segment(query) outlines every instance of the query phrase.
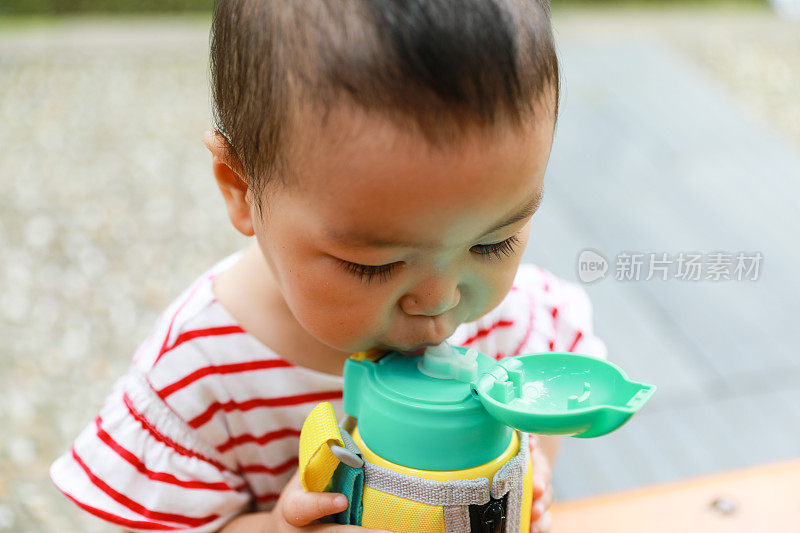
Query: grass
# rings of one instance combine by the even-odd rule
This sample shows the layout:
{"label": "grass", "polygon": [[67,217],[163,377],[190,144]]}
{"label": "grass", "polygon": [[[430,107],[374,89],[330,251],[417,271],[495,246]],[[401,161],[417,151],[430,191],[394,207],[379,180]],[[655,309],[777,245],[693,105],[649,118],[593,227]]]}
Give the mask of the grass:
{"label": "grass", "polygon": [[599,11],[621,8],[628,8],[662,10],[673,10],[677,9],[686,10],[717,8],[732,9],[760,9],[770,7],[765,0],[671,0],[667,1],[659,0],[554,0],[551,5],[554,12],[564,9],[581,8],[591,8]]}
{"label": "grass", "polygon": [[0,5],[0,15],[36,15],[43,14],[60,15],[72,13],[162,13],[191,12],[210,12],[215,0],[4,0]]}
{"label": "grass", "polygon": [[[135,22],[173,17],[180,20],[209,24],[211,19],[211,11],[208,7],[209,2],[193,0],[164,0],[156,9],[142,9],[142,2],[130,2],[126,0],[79,0],[69,5],[63,0],[3,0],[3,5],[0,9],[0,30],[19,31],[49,27],[74,19],[102,22],[110,20]],[[769,10],[767,0],[561,0],[552,0],[552,10],[554,14],[573,11],[605,12],[624,11],[704,11],[713,10],[746,12]]]}
{"label": "grass", "polygon": [[62,14],[37,14],[15,15],[0,14],[0,31],[24,31],[45,28],[49,28],[73,21],[94,22],[101,23],[110,21],[117,22],[145,22],[155,20],[163,21],[173,18],[177,21],[194,21],[200,24],[210,25],[211,17],[211,11],[190,11],[186,12],[155,12],[123,13],[99,12],[85,12]]}

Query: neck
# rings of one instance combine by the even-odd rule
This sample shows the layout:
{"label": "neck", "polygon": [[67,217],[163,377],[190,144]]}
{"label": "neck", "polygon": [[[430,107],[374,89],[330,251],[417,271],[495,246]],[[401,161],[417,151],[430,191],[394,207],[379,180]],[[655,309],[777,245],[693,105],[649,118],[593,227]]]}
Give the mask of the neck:
{"label": "neck", "polygon": [[213,289],[218,301],[237,321],[246,331],[290,363],[333,375],[342,375],[344,363],[350,354],[332,348],[322,343],[307,332],[297,320],[286,302],[274,277],[257,243],[253,241],[236,264],[215,279]]}

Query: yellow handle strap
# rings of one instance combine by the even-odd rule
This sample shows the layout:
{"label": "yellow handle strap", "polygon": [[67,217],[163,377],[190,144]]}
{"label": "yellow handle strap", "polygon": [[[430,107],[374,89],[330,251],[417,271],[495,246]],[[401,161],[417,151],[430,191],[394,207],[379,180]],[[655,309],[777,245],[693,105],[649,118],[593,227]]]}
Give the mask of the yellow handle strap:
{"label": "yellow handle strap", "polygon": [[385,350],[373,349],[355,353],[350,356],[350,358],[358,361],[365,360],[372,362],[376,362],[389,353]]}
{"label": "yellow handle strap", "polygon": [[331,478],[340,461],[331,452],[329,445],[333,444],[344,447],[344,443],[337,423],[333,406],[326,401],[317,405],[306,418],[301,431],[299,447],[299,463],[301,483],[305,490],[315,492],[323,492],[329,487]]}
{"label": "yellow handle strap", "polygon": [[[329,446],[333,444],[338,446],[345,447],[338,425],[333,407],[330,403],[324,402],[319,404],[313,409],[304,422],[301,432],[299,447],[299,466],[302,486],[308,491],[319,492],[324,491],[329,488],[331,479],[340,461],[332,453]],[[388,353],[384,350],[371,349],[366,351],[355,353],[351,357],[356,360],[366,360],[375,362]]]}

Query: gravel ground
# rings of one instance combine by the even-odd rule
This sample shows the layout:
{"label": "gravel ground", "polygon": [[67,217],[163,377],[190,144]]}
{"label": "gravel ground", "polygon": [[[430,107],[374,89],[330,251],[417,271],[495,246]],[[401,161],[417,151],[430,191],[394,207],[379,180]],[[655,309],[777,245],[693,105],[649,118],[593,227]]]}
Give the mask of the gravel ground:
{"label": "gravel ground", "polygon": [[601,39],[605,36],[615,39],[620,35],[646,34],[661,39],[686,55],[728,88],[748,114],[771,125],[800,146],[800,19],[781,19],[768,10],[752,6],[743,6],[735,11],[717,12],[695,8],[664,10],[564,10],[555,12],[554,23],[559,38]]}
{"label": "gravel ground", "polygon": [[713,26],[705,34],[684,27],[683,31],[674,33],[673,41],[728,86],[748,111],[766,122],[770,122],[800,146],[800,19],[776,21],[772,18],[759,17],[752,19],[739,19],[721,27]]}
{"label": "gravel ground", "polygon": [[[0,416],[0,531],[106,531],[102,525],[78,512],[48,483],[47,466],[94,416],[113,380],[127,368],[132,352],[164,306],[212,262],[244,244],[229,224],[210,174],[210,158],[199,138],[211,124],[207,86],[207,21],[191,19],[120,20],[90,19],[19,29],[0,24],[0,190],[0,385],[3,394]],[[561,38],[579,35],[601,38],[603,32],[642,31],[657,33],[731,88],[746,110],[780,130],[800,146],[800,23],[780,20],[760,11],[722,15],[705,12],[604,12],[568,11],[555,13]]]}
{"label": "gravel ground", "polygon": [[3,258],[0,268],[0,390],[4,390],[0,424],[4,429],[0,453],[0,531],[101,531],[97,523],[78,512],[48,482],[47,466],[94,416],[114,379],[126,369],[133,351],[165,305],[214,260],[242,244],[227,220],[221,199],[210,174],[210,157],[200,139],[210,122],[206,69],[207,28],[203,25],[154,23],[127,25],[94,22],[67,25],[4,38],[0,43],[0,140],[4,152],[0,159],[0,248]]}

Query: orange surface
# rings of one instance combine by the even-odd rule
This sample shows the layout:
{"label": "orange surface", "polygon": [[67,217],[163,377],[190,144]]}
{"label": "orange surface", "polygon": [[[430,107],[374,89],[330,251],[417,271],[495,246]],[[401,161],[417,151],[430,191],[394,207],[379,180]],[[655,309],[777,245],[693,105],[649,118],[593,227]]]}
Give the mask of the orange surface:
{"label": "orange surface", "polygon": [[[552,508],[553,520],[552,533],[683,533],[692,532],[715,533],[800,533],[800,458],[771,464],[585,499],[554,504]],[[736,506],[728,514],[716,509],[712,503],[719,498],[725,498]]]}

